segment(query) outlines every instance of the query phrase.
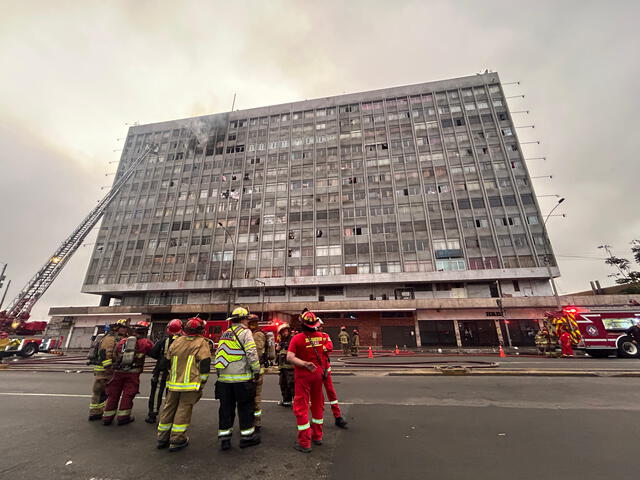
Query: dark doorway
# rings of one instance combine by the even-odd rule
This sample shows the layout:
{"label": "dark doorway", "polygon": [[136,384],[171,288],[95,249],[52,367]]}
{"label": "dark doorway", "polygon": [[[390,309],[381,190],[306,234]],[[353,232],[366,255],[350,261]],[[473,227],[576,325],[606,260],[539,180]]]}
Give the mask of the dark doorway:
{"label": "dark doorway", "polygon": [[498,339],[497,332],[494,321],[490,320],[475,320],[473,321],[460,321],[459,325],[462,344],[465,347],[494,346],[498,346]]}
{"label": "dark doorway", "polygon": [[[539,328],[538,320],[520,319],[508,319],[507,321],[512,344],[514,346],[535,346],[535,335]],[[504,343],[508,345],[508,339],[505,322],[501,321],[501,327]]]}
{"label": "dark doorway", "polygon": [[440,320],[438,321],[419,321],[420,336],[422,346],[457,346],[455,331],[454,326],[454,322],[450,320]]}
{"label": "dark doorway", "polygon": [[400,347],[416,347],[415,331],[413,327],[407,326],[381,326],[381,339],[383,347],[393,348],[397,345]]}

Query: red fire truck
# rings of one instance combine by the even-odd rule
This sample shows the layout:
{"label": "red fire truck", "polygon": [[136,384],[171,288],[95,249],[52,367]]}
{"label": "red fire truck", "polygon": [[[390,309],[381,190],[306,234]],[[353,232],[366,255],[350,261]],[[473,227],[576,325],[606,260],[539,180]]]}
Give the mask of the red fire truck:
{"label": "red fire truck", "polygon": [[593,358],[605,358],[614,354],[623,358],[640,358],[640,346],[632,342],[631,338],[625,333],[631,326],[640,323],[640,306],[631,305],[607,308],[592,308],[569,306],[564,307],[562,311],[549,313],[545,320],[558,330],[568,328],[571,333],[575,349],[586,351]]}

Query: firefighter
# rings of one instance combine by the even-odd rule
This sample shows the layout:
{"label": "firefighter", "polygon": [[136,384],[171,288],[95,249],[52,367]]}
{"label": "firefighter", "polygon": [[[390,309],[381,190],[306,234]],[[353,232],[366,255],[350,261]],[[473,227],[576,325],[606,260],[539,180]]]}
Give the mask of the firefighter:
{"label": "firefighter", "polygon": [[574,353],[573,351],[572,344],[571,336],[567,329],[563,329],[559,339],[561,345],[562,353],[562,357],[573,357]]}
{"label": "firefighter", "polygon": [[116,346],[119,341],[127,336],[128,332],[128,319],[120,319],[110,325],[108,333],[99,341],[99,345],[96,345],[96,357],[94,369],[94,381],[92,389],[92,395],[88,420],[93,421],[101,420],[105,406],[107,397],[106,388],[108,382],[113,375],[113,360]]}
{"label": "firefighter", "polygon": [[238,413],[241,438],[239,446],[244,448],[260,444],[260,438],[254,428],[254,402],[256,390],[256,384],[254,380],[258,380],[260,373],[260,365],[255,343],[251,332],[248,327],[249,313],[246,308],[238,307],[232,313],[230,318],[231,326],[220,337],[214,363],[218,377],[215,386],[215,398],[219,400],[219,427],[218,436],[222,450],[229,450],[231,446],[231,440],[236,408]]}
{"label": "firefighter", "polygon": [[294,394],[294,367],[286,360],[287,352],[291,339],[291,328],[288,323],[283,323],[278,328],[278,342],[276,346],[277,356],[277,361],[279,368],[279,384],[282,396],[282,400],[277,404],[284,407],[291,407]]}
{"label": "firefighter", "polygon": [[133,335],[119,341],[116,346],[114,358],[114,372],[106,387],[107,399],[102,418],[103,424],[108,427],[117,415],[117,425],[125,425],[134,421],[131,411],[133,406],[133,401],[139,390],[139,379],[144,367],[145,357],[153,348],[153,344],[147,337],[149,324],[144,321],[132,327]]}
{"label": "firefighter", "polygon": [[340,331],[339,338],[343,353],[344,357],[350,355],[350,338],[346,326],[342,326]]}
{"label": "firefighter", "polygon": [[186,432],[190,424],[193,407],[200,399],[210,371],[211,356],[210,345],[207,339],[203,338],[204,322],[199,318],[191,318],[186,323],[184,330],[185,336],[177,336],[165,352],[165,358],[171,365],[167,385],[168,391],[160,417],[157,438],[157,448],[162,449],[168,447],[170,452],[177,451],[187,446],[189,442]]}
{"label": "firefighter", "polygon": [[333,344],[328,334],[323,331],[323,323],[321,319],[318,319],[320,325],[318,328],[319,332],[325,337],[325,344],[324,353],[326,357],[327,366],[327,374],[323,381],[323,385],[327,395],[327,399],[334,417],[336,426],[347,429],[347,423],[342,416],[335,388],[332,381],[330,359],[329,353],[333,350]]}
{"label": "firefighter", "polygon": [[352,334],[351,343],[351,356],[357,356],[358,354],[360,344],[359,337],[359,333],[357,329],[354,329]]}
{"label": "firefighter", "polygon": [[551,350],[552,342],[551,335],[547,327],[543,327],[535,336],[535,342],[536,346],[541,354],[548,356],[551,354]]}
{"label": "firefighter", "polygon": [[264,376],[265,371],[270,366],[270,362],[276,358],[270,350],[266,334],[259,329],[258,315],[252,314],[249,317],[248,326],[252,333],[260,364],[260,373],[257,379],[254,379],[256,390],[254,405],[254,426],[257,433],[261,431],[262,417],[261,400]]}
{"label": "firefighter", "polygon": [[182,332],[182,321],[178,319],[174,319],[169,322],[166,329],[166,335],[155,343],[153,348],[149,354],[149,356],[156,360],[156,364],[152,373],[151,384],[148,406],[148,414],[144,421],[155,425],[162,401],[162,399],[166,386],[167,377],[170,366],[165,357],[172,343]]}
{"label": "firefighter", "polygon": [[[322,445],[322,430],[324,405],[323,386],[323,381],[326,376],[327,365],[325,352],[326,344],[326,337],[316,330],[320,323],[314,313],[310,311],[304,311],[300,316],[301,332],[295,335],[290,342],[286,360],[294,365],[295,377],[295,393],[293,405],[293,410],[296,417],[298,434],[294,448],[299,451],[305,453],[311,452],[311,443]],[[311,407],[312,418],[309,422],[309,407]]]}

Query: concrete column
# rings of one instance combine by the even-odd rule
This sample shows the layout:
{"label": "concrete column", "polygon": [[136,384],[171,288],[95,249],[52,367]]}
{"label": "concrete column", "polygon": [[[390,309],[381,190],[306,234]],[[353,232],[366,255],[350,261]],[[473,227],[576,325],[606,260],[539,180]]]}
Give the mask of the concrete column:
{"label": "concrete column", "polygon": [[503,338],[502,332],[500,326],[500,320],[494,320],[496,330],[499,343],[506,346],[506,345]]}
{"label": "concrete column", "polygon": [[417,314],[414,318],[414,324],[415,334],[416,344],[417,348],[422,346],[418,319],[417,318]]}
{"label": "concrete column", "polygon": [[69,347],[70,341],[73,333],[74,327],[76,325],[71,325],[71,326],[68,333],[67,339],[65,343],[65,347],[63,348],[68,349]]}
{"label": "concrete column", "polygon": [[460,331],[459,324],[460,323],[456,320],[453,321],[456,340],[457,345],[460,349],[463,346]]}

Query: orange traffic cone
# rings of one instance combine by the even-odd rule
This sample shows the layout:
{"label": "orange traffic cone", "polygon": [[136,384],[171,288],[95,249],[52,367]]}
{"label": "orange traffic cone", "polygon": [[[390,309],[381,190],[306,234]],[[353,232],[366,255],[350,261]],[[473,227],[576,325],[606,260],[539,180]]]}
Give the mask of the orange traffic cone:
{"label": "orange traffic cone", "polygon": [[370,359],[374,358],[372,348],[373,347],[369,346],[368,354],[368,358]]}
{"label": "orange traffic cone", "polygon": [[502,346],[501,344],[499,347],[499,357],[502,358],[506,358],[506,355]]}
{"label": "orange traffic cone", "polygon": [[394,353],[395,355],[399,355],[400,353],[399,348],[398,350],[398,345],[396,344]]}

